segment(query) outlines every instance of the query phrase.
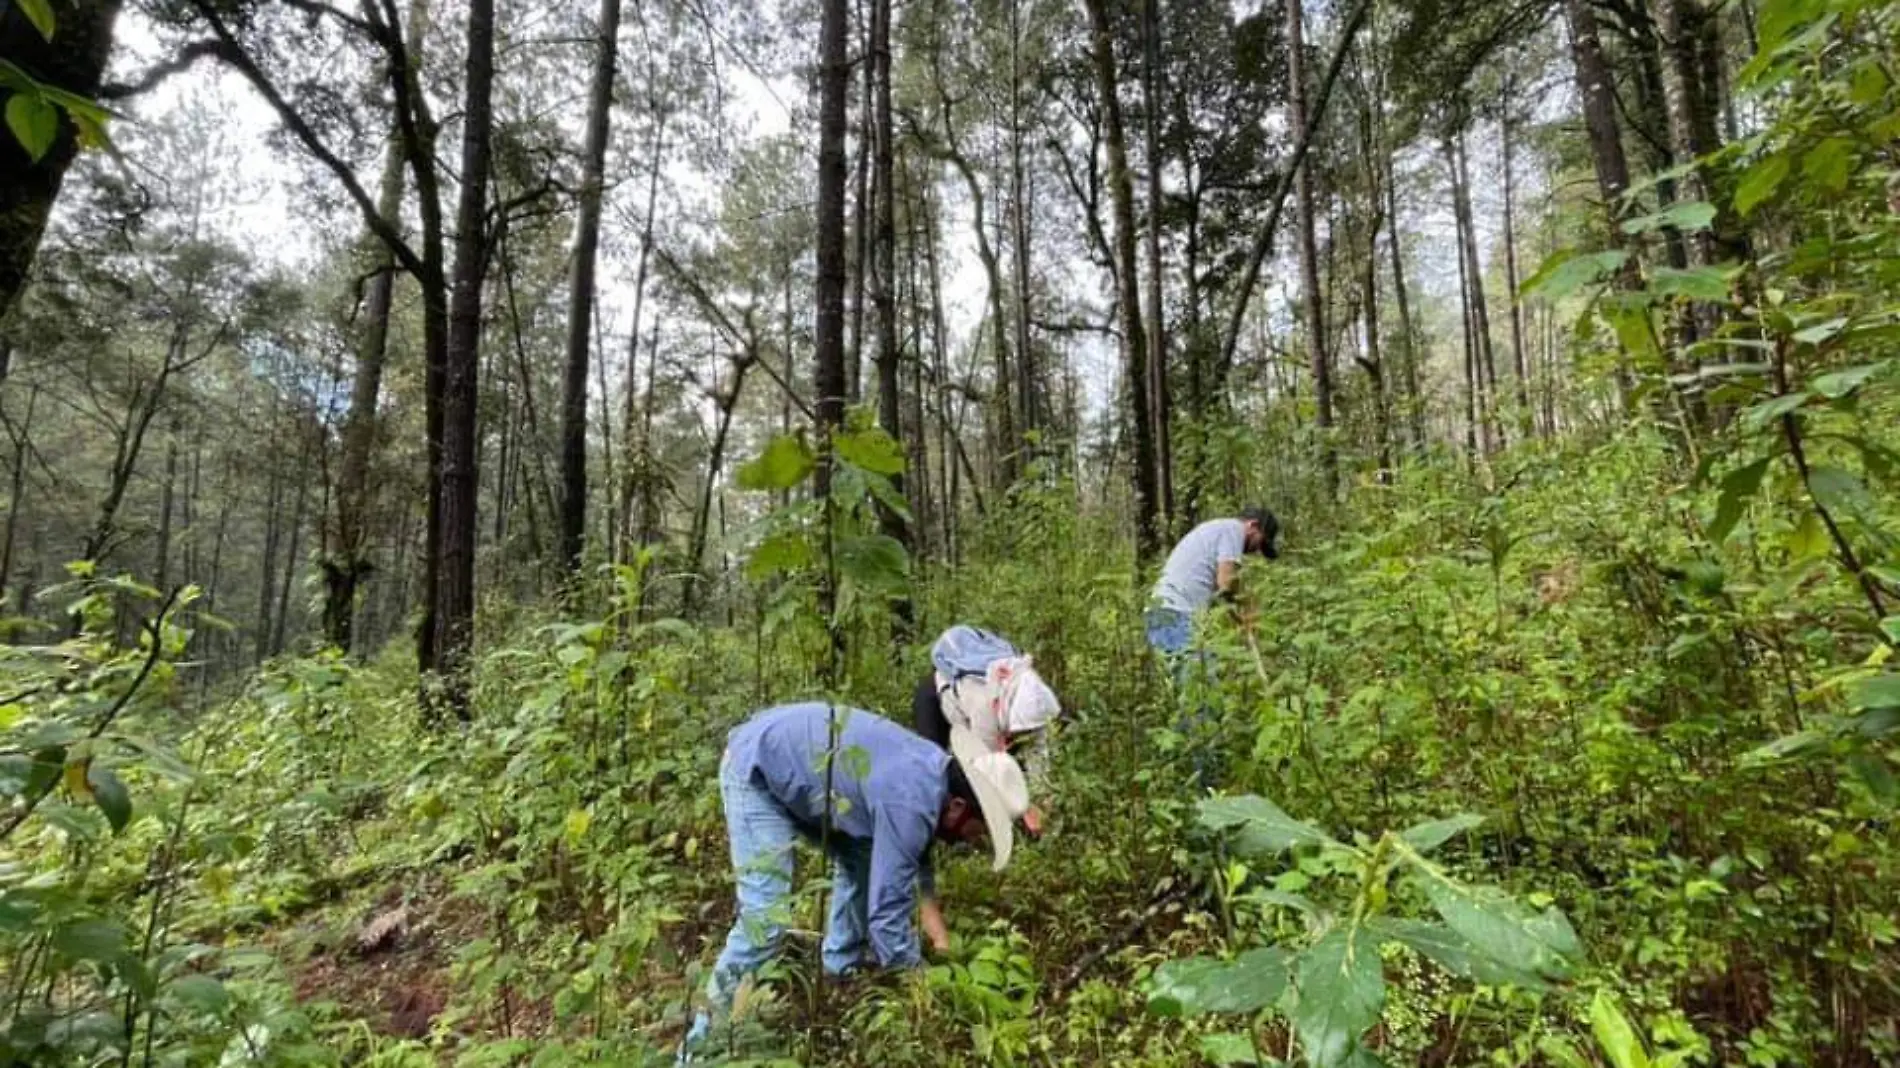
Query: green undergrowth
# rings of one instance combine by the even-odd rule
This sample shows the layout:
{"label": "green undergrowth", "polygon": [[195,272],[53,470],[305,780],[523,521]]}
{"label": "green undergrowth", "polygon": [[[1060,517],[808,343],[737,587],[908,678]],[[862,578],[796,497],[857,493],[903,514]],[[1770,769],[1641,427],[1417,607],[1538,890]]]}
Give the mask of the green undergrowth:
{"label": "green undergrowth", "polygon": [[[1663,443],[1634,434],[1587,449],[1514,451],[1484,480],[1423,464],[1392,486],[1362,486],[1350,524],[1320,540],[1289,515],[1290,552],[1245,574],[1260,615],[1252,632],[1219,622],[1205,636],[1220,668],[1207,726],[1190,726],[1145,654],[1134,571],[1124,544],[1076,517],[1061,488],[1025,491],[965,545],[959,570],[918,576],[917,634],[963,620],[996,628],[1030,649],[1065,702],[1048,835],[999,878],[967,852],[943,876],[956,946],[918,978],[819,983],[813,961],[822,885],[817,857],[804,855],[801,917],[786,959],[745,1002],[720,1054],[821,1065],[1261,1063],[1316,1055],[1327,1034],[1345,1034],[1340,1064],[1873,1064],[1893,1059],[1899,901],[1888,750],[1817,732],[1849,713],[1847,672],[1882,648],[1858,618],[1855,590],[1822,555],[1800,556],[1800,517],[1768,495],[1753,503],[1751,536],[1716,550],[1702,533],[1715,494],[1670,471]],[[619,571],[580,621],[488,605],[471,724],[424,723],[406,649],[357,666],[326,655],[270,664],[236,697],[199,714],[170,662],[141,688],[91,758],[122,786],[129,812],[61,784],[7,839],[0,914],[12,1056],[45,1064],[134,1057],[171,1064],[664,1064],[731,915],[730,881],[714,778],[723,733],[759,706],[821,692],[826,634],[795,585],[759,584],[759,611],[719,628],[642,617],[638,568]],[[1541,915],[1575,929],[1574,961],[1458,969],[1417,937],[1454,885],[1560,943]],[[1338,942],[1374,957],[1352,974],[1380,985],[1362,1033],[1264,988],[1256,1001],[1197,996],[1183,978],[1275,960],[1289,990]],[[927,643],[888,644],[885,608],[858,606],[840,687],[848,699],[904,720]],[[1222,794],[1258,796],[1309,830],[1262,850],[1222,836],[1188,781],[1189,753],[1211,740]],[[96,700],[80,710],[23,697],[9,707],[11,733],[84,718],[125,687],[140,656],[97,641],[47,667]],[[1427,867],[1415,825],[1445,819]],[[99,595],[141,603],[131,586]]]}

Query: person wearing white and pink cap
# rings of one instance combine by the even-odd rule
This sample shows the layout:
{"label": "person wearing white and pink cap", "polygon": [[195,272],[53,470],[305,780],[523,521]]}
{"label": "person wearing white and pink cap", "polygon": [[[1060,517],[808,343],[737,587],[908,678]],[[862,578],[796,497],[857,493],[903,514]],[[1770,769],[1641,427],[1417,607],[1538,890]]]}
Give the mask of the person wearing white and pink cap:
{"label": "person wearing white and pink cap", "polygon": [[[1039,796],[1046,786],[1052,749],[1049,726],[1062,710],[1057,697],[1037,673],[1031,658],[1007,640],[986,630],[959,624],[942,633],[932,647],[933,671],[920,682],[913,696],[913,724],[917,733],[949,751],[954,732],[966,731],[992,752],[1015,755],[1025,773],[1031,796]],[[930,869],[922,873],[920,925],[935,950],[946,950],[949,938]],[[1020,816],[1030,837],[1040,837],[1044,823],[1041,810],[1032,803]]]}

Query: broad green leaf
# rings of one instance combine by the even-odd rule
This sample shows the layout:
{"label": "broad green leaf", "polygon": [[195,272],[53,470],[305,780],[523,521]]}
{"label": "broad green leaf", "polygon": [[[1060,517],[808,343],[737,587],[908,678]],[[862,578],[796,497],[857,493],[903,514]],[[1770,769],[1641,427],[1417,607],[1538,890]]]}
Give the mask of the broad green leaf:
{"label": "broad green leaf", "polygon": [[62,773],[67,761],[67,748],[63,745],[50,745],[38,749],[34,752],[31,770],[27,777],[21,793],[28,797],[37,796],[52,787]]}
{"label": "broad green leaf", "polygon": [[1900,645],[1900,615],[1885,617],[1881,622],[1881,628],[1889,644]]}
{"label": "broad green leaf", "polygon": [[132,816],[132,805],[128,791],[124,784],[112,770],[94,763],[90,766],[86,774],[86,780],[93,798],[115,833],[123,831]]}
{"label": "broad green leaf", "polygon": [[1453,817],[1418,824],[1402,832],[1400,837],[1415,850],[1421,853],[1429,852],[1453,837],[1483,824],[1483,817],[1473,814],[1461,814]]}
{"label": "broad green leaf", "polygon": [[229,1003],[229,995],[223,984],[208,975],[190,974],[173,980],[165,985],[165,990],[168,995],[187,1007],[204,1014],[215,1014],[221,1012]]}
{"label": "broad green leaf", "polygon": [[1745,511],[1748,502],[1758,490],[1772,457],[1764,457],[1730,472],[1723,478],[1716,513],[1710,524],[1708,532],[1710,540],[1718,544],[1725,540]]}
{"label": "broad green leaf", "polygon": [[900,591],[908,581],[909,559],[901,543],[885,534],[849,536],[838,541],[836,549],[839,574],[863,587],[884,591]]}
{"label": "broad green leaf", "polygon": [[768,536],[757,546],[747,560],[746,573],[753,581],[761,581],[778,574],[799,570],[809,565],[813,558],[812,548],[802,532],[794,530],[779,530]]}
{"label": "broad green leaf", "polygon": [[1738,184],[1735,196],[1735,205],[1737,212],[1747,217],[1762,203],[1773,196],[1788,174],[1791,162],[1785,153],[1777,152],[1759,161],[1747,170]]}
{"label": "broad green leaf", "polygon": [[802,482],[815,466],[817,460],[801,435],[789,434],[774,438],[760,456],[741,466],[737,473],[737,482],[743,488],[751,490],[779,490],[788,489]]}
{"label": "broad green leaf", "polygon": [[1816,513],[1809,511],[1789,536],[1787,547],[1792,559],[1798,561],[1815,559],[1827,555],[1831,550],[1828,536],[1822,523]]}
{"label": "broad green leaf", "polygon": [[1803,161],[1803,174],[1818,184],[1828,193],[1840,193],[1846,189],[1856,164],[1856,152],[1854,143],[1846,138],[1830,137],[1808,150]]}
{"label": "broad green leaf", "polygon": [[1848,702],[1850,707],[1857,710],[1900,708],[1900,674],[1888,673],[1857,681],[1848,691]]}
{"label": "broad green leaf", "polygon": [[55,16],[49,0],[16,0],[16,5],[45,40],[49,42],[53,41],[57,29]]}
{"label": "broad green leaf", "polygon": [[1599,990],[1593,999],[1589,1013],[1592,1030],[1600,1047],[1615,1068],[1649,1068],[1649,1059],[1637,1034],[1607,991]]}
{"label": "broad green leaf", "polygon": [[1767,0],[1760,7],[1757,16],[1758,49],[1764,53],[1769,53],[1786,38],[1793,29],[1816,16],[1822,9],[1822,0]]}
{"label": "broad green leaf", "polygon": [[1322,917],[1326,915],[1326,911],[1314,901],[1300,894],[1274,889],[1264,888],[1247,892],[1244,896],[1249,901],[1291,908],[1309,916]]}
{"label": "broad green leaf", "polygon": [[834,435],[833,445],[838,457],[861,469],[883,475],[902,473],[906,465],[902,446],[880,427],[873,426],[862,430]]}
{"label": "broad green leaf", "polygon": [[1219,1032],[1202,1035],[1199,1040],[1199,1050],[1203,1058],[1213,1065],[1258,1065],[1260,1061],[1252,1041],[1247,1035],[1230,1032]]}
{"label": "broad green leaf", "polygon": [[124,931],[119,925],[100,919],[85,919],[65,923],[52,933],[52,946],[69,960],[109,962],[125,952],[126,941]]}
{"label": "broad green leaf", "polygon": [[1656,367],[1662,362],[1650,309],[1646,306],[1635,303],[1623,303],[1605,310],[1605,315],[1617,336],[1621,348],[1641,367]]}
{"label": "broad green leaf", "polygon": [[1267,799],[1253,795],[1205,799],[1199,805],[1199,821],[1214,831],[1239,828],[1242,845],[1253,851],[1277,853],[1302,845],[1321,845],[1335,842],[1332,838],[1310,825],[1292,818]]}
{"label": "broad green leaf", "polygon": [[1852,512],[1862,509],[1868,502],[1868,493],[1864,483],[1856,474],[1841,467],[1830,465],[1815,465],[1810,469],[1808,485],[1817,500],[1822,504],[1833,509]]}
{"label": "broad green leaf", "polygon": [[1874,103],[1882,98],[1891,84],[1877,57],[1869,57],[1854,68],[1850,78],[1849,99],[1854,105],[1864,107]]}
{"label": "broad green leaf", "polygon": [[1814,391],[1830,399],[1838,399],[1856,390],[1870,378],[1891,366],[1892,361],[1884,361],[1877,363],[1867,364],[1823,374],[1814,378],[1810,384]]}
{"label": "broad green leaf", "polygon": [[1513,985],[1533,990],[1545,988],[1546,984],[1539,976],[1514,967],[1508,962],[1494,960],[1474,948],[1466,939],[1445,925],[1421,921],[1379,917],[1368,922],[1368,929],[1381,941],[1395,941],[1410,948],[1455,976],[1494,986]]}
{"label": "broad green leaf", "polygon": [[1719,266],[1708,266],[1688,269],[1657,267],[1652,270],[1648,286],[1652,293],[1714,303],[1726,303],[1730,296],[1730,270]]}
{"label": "broad green leaf", "polygon": [[1162,1016],[1188,1016],[1206,1013],[1252,1013],[1277,1003],[1288,984],[1287,954],[1277,947],[1260,947],[1243,953],[1231,963],[1199,956],[1165,963],[1154,974],[1148,1000],[1150,1010]]}
{"label": "broad green leaf", "polygon": [[30,159],[37,163],[50,150],[58,132],[58,111],[52,104],[36,93],[15,92],[8,99],[5,111],[6,123]]}
{"label": "broad green leaf", "polygon": [[197,777],[195,771],[173,752],[151,739],[143,736],[126,734],[116,736],[117,740],[140,752],[146,758],[143,768],[175,783],[189,783]]}
{"label": "broad green leaf", "polygon": [[1837,336],[1848,326],[1849,320],[1845,317],[1835,317],[1808,324],[1792,334],[1793,339],[1800,343],[1817,346]]}
{"label": "broad green leaf", "polygon": [[1795,411],[1813,397],[1806,390],[1778,395],[1749,408],[1742,415],[1743,427],[1751,432],[1759,431],[1784,415]]}
{"label": "broad green leaf", "polygon": [[1623,266],[1629,255],[1618,249],[1586,254],[1564,251],[1554,254],[1519,288],[1522,297],[1539,299],[1553,304]]}
{"label": "broad green leaf", "polygon": [[1877,752],[1865,750],[1850,755],[1847,760],[1849,767],[1877,800],[1888,805],[1893,805],[1900,796],[1900,786],[1885,758]]}
{"label": "broad green leaf", "polygon": [[1384,995],[1383,971],[1377,943],[1360,927],[1335,927],[1301,955],[1296,976],[1298,995],[1290,1020],[1309,1064],[1316,1068],[1331,1068],[1346,1064],[1364,1032],[1379,1021]]}
{"label": "broad green leaf", "polygon": [[1782,737],[1744,753],[1740,762],[1745,766],[1784,759],[1803,753],[1826,744],[1831,740],[1829,734],[1816,730],[1806,730]]}
{"label": "broad green leaf", "polygon": [[1690,232],[1707,229],[1716,217],[1716,207],[1705,201],[1677,202],[1660,212],[1628,220],[1622,224],[1623,232],[1632,235],[1656,231],[1668,227]]}
{"label": "broad green leaf", "polygon": [[1571,973],[1571,960],[1582,951],[1567,920],[1554,908],[1535,915],[1498,889],[1453,883],[1437,872],[1428,872],[1423,880],[1429,901],[1449,926],[1471,944],[1476,951],[1498,961],[1551,978],[1565,978]]}

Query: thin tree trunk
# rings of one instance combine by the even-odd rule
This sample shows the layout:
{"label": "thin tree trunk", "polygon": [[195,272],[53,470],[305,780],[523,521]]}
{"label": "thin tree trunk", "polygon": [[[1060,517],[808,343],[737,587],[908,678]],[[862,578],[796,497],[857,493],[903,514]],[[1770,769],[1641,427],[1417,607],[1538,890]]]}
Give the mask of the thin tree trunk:
{"label": "thin tree trunk", "polygon": [[1160,140],[1159,112],[1162,100],[1160,30],[1157,0],[1142,0],[1144,129],[1148,222],[1146,230],[1147,274],[1147,337],[1150,410],[1156,454],[1158,503],[1163,519],[1171,524],[1174,512],[1171,438],[1170,431],[1171,403],[1168,376],[1160,232],[1163,207],[1161,177],[1166,155]]}
{"label": "thin tree trunk", "polygon": [[1479,406],[1486,454],[1504,446],[1502,428],[1497,423],[1495,408],[1496,383],[1495,366],[1489,332],[1488,312],[1471,203],[1464,131],[1460,128],[1447,143],[1446,152],[1452,172],[1452,189],[1466,282],[1467,310],[1477,387],[1480,394]]}
{"label": "thin tree trunk", "polygon": [[30,391],[25,413],[19,427],[15,429],[9,420],[7,428],[13,439],[13,455],[10,467],[10,492],[4,542],[0,544],[0,606],[5,604],[5,593],[11,574],[19,520],[24,495],[27,452],[39,390],[37,383]]}
{"label": "thin tree trunk", "polygon": [[168,435],[164,478],[161,487],[158,529],[155,548],[154,587],[162,592],[169,591],[171,580],[171,567],[174,501],[178,467],[178,428],[174,423]]}
{"label": "thin tree trunk", "polygon": [[494,49],[494,0],[470,0],[467,33],[463,147],[455,242],[455,258],[443,395],[442,483],[440,527],[441,568],[437,593],[437,670],[443,678],[445,707],[463,720],[469,719],[468,673],[473,634],[475,540],[478,518],[476,455],[477,437],[477,380],[484,267],[487,259],[486,209],[489,178]]}
{"label": "thin tree trunk", "polygon": [[[1475,463],[1478,452],[1479,432],[1478,373],[1477,369],[1476,342],[1471,305],[1468,258],[1464,255],[1464,232],[1461,213],[1455,213],[1455,219],[1459,249],[1458,261],[1463,369],[1465,384],[1465,433],[1467,458]],[[1456,170],[1453,166],[1454,186]]]}
{"label": "thin tree trunk", "polygon": [[[1599,26],[1589,0],[1564,0],[1564,10],[1570,33],[1574,70],[1607,227],[1605,239],[1609,248],[1623,248],[1624,242],[1620,227],[1625,211],[1621,201],[1629,186],[1629,173],[1616,115],[1614,86],[1601,44]],[[1627,412],[1633,385],[1626,360],[1619,365],[1617,380],[1621,405]],[[1618,276],[1619,287],[1633,290],[1639,282],[1634,258],[1627,260]]]}
{"label": "thin tree trunk", "polygon": [[1011,207],[1011,243],[1013,255],[1015,298],[1014,316],[1016,397],[1015,409],[1023,431],[1032,431],[1040,425],[1035,401],[1036,368],[1031,339],[1032,296],[1031,291],[1029,201],[1032,178],[1024,168],[1024,155],[1021,40],[1021,0],[1009,0]]}
{"label": "thin tree trunk", "polygon": [[262,661],[270,654],[272,610],[275,601],[274,586],[280,537],[279,515],[282,501],[282,479],[274,462],[270,470],[265,519],[265,537],[262,561],[259,573],[259,600],[253,642],[255,660]]}
{"label": "thin tree trunk", "polygon": [[[623,457],[620,510],[623,524],[617,558],[622,563],[632,562],[636,541],[635,500],[650,461],[650,403],[636,413],[636,400],[649,394],[637,389],[639,344],[651,257],[658,187],[663,154],[666,112],[655,115],[653,136],[649,148],[649,177],[636,272],[632,321],[628,334],[627,379],[622,419],[626,453]],[[641,432],[635,435],[636,414],[640,415]],[[654,362],[655,354],[650,350],[647,358]]]}
{"label": "thin tree trunk", "polygon": [[272,630],[271,651],[273,656],[282,654],[286,646],[287,623],[291,593],[296,579],[302,547],[301,539],[305,523],[309,484],[309,438],[305,437],[303,446],[300,450],[296,492],[282,574],[277,591],[277,607]]}
{"label": "thin tree trunk", "polygon": [[587,398],[590,346],[594,325],[595,275],[603,191],[603,171],[610,135],[621,0],[601,0],[594,69],[590,89],[575,239],[568,298],[565,371],[563,378],[562,413],[560,562],[572,582],[580,570],[585,536],[587,495]]}
{"label": "thin tree trunk", "polygon": [[[893,291],[895,279],[895,177],[892,114],[891,53],[892,0],[871,0],[870,78],[874,89],[870,128],[874,153],[872,181],[874,231],[870,283],[876,317],[879,422],[895,442],[904,442],[900,403],[896,310]],[[879,507],[879,518],[883,532],[910,547],[910,532],[901,514],[887,507]],[[903,474],[892,475],[892,485],[900,495],[904,491]],[[908,600],[899,605],[903,617],[909,617]]]}
{"label": "thin tree trunk", "polygon": [[1500,138],[1502,145],[1503,231],[1507,293],[1509,303],[1513,358],[1516,380],[1517,420],[1520,438],[1528,438],[1534,431],[1534,410],[1531,405],[1517,266],[1514,201],[1513,148],[1513,131],[1509,108],[1513,87],[1507,78],[1505,92],[1507,99],[1503,117],[1500,122]]}
{"label": "thin tree trunk", "polygon": [[[1316,423],[1321,439],[1321,464],[1328,500],[1338,497],[1339,477],[1336,446],[1332,436],[1334,413],[1332,370],[1327,347],[1326,325],[1319,278],[1315,231],[1315,210],[1310,157],[1301,160],[1294,175],[1302,298],[1315,389]],[[1287,107],[1289,130],[1304,130],[1307,125],[1304,74],[1303,14],[1301,0],[1287,0],[1285,5],[1288,84]]]}
{"label": "thin tree trunk", "polygon": [[1131,399],[1136,442],[1134,483],[1137,512],[1137,558],[1147,560],[1158,551],[1160,502],[1157,478],[1158,465],[1149,392],[1147,338],[1142,325],[1133,185],[1129,169],[1114,50],[1114,36],[1106,0],[1086,0],[1092,31],[1092,45],[1097,91],[1103,112],[1109,183],[1113,205],[1118,296],[1117,308]]}
{"label": "thin tree trunk", "polygon": [[[875,88],[874,63],[865,63],[859,114],[857,152],[854,169],[849,277],[850,297],[850,321],[846,356],[847,398],[854,403],[863,396],[862,379],[866,289],[871,253],[871,217],[870,164],[874,151],[875,136],[873,126]],[[865,25],[867,36],[860,41],[865,54],[873,49],[868,40],[869,28],[863,6],[868,0],[857,0],[860,27]]]}
{"label": "thin tree trunk", "polygon": [[[847,0],[823,0],[820,48],[820,93],[816,233],[817,280],[815,293],[814,398],[821,447],[819,465],[815,473],[817,494],[821,500],[829,496],[831,479],[830,437],[843,423],[847,385],[845,371],[844,302],[846,283],[845,212],[846,159],[846,99],[851,81],[847,49]],[[826,583],[827,619],[833,592]]]}

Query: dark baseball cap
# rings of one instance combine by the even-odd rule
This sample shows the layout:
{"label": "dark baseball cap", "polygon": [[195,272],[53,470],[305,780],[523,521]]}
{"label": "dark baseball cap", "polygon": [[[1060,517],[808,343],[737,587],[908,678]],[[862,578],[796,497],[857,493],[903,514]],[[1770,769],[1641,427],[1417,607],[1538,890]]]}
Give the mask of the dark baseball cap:
{"label": "dark baseball cap", "polygon": [[1260,525],[1263,536],[1260,548],[1260,554],[1269,559],[1277,559],[1278,553],[1276,543],[1279,532],[1279,523],[1274,514],[1263,506],[1253,505],[1242,510],[1239,517],[1244,521],[1256,522]]}

